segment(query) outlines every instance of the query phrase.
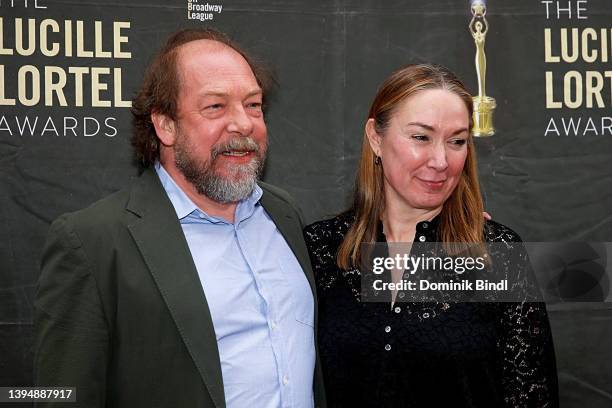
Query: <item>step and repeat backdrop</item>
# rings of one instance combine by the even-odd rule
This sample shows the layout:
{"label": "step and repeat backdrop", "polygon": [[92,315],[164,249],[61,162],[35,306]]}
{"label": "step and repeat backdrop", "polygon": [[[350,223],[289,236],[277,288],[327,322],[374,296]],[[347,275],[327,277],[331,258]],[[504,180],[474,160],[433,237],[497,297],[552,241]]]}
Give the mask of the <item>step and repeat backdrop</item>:
{"label": "step and repeat backdrop", "polygon": [[[334,215],[346,207],[351,194],[367,111],[378,85],[392,70],[412,62],[436,62],[458,73],[474,94],[478,91],[475,63],[476,44],[468,26],[471,16],[469,0],[318,0],[129,0],[0,0],[0,386],[30,384],[32,373],[32,307],[42,246],[50,222],[60,214],[82,208],[128,184],[138,174],[129,141],[131,133],[130,103],[149,60],[171,31],[187,27],[213,27],[224,31],[274,69],[279,85],[272,96],[267,117],[270,147],[264,180],[286,188],[300,203],[308,222]],[[517,230],[525,241],[560,242],[610,242],[612,236],[612,5],[609,0],[487,0],[486,91],[497,100],[494,137],[476,139],[486,208],[495,219]],[[609,282],[596,282],[605,295],[590,302],[568,302],[549,305],[557,357],[563,407],[612,407],[612,305],[601,301],[609,295]],[[600,260],[604,266],[612,262],[604,251]]]}

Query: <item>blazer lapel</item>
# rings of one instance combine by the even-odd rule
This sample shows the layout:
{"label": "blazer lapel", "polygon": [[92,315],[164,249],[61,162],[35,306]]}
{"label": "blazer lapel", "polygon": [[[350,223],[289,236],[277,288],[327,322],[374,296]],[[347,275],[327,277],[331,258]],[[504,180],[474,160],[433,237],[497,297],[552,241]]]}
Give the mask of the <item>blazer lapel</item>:
{"label": "blazer lapel", "polygon": [[292,212],[288,211],[289,205],[283,201],[281,201],[264,189],[264,192],[261,199],[261,203],[268,213],[287,242],[296,257],[306,276],[316,301],[316,288],[310,260],[303,236],[301,223],[297,216]]}
{"label": "blazer lapel", "polygon": [[185,238],[174,210],[155,172],[147,168],[134,187],[127,209],[139,217],[127,226],[142,255],[159,289],[184,342],[216,406],[221,408],[225,407],[223,383],[219,355],[213,323],[203,290]]}

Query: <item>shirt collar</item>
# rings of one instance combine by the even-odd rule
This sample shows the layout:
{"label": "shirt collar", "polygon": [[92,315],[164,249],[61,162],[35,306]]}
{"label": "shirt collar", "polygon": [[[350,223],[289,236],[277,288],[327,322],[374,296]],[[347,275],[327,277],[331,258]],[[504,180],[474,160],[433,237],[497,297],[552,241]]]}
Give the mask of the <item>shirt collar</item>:
{"label": "shirt collar", "polygon": [[[179,220],[183,220],[191,214],[200,214],[204,215],[206,219],[214,223],[225,222],[225,221],[217,217],[210,216],[200,209],[197,206],[176,183],[160,163],[157,161],[154,167],[163,186],[174,208]],[[235,224],[251,216],[255,210],[263,193],[262,189],[257,184],[252,193],[245,199],[239,202],[236,210],[235,219]]]}
{"label": "shirt collar", "polygon": [[[427,241],[437,241],[437,230],[440,218],[439,214],[432,219],[423,221],[417,223],[416,228],[416,235],[425,235]],[[378,220],[377,233],[376,242],[387,242],[386,237],[383,230],[383,224],[381,220]]]}

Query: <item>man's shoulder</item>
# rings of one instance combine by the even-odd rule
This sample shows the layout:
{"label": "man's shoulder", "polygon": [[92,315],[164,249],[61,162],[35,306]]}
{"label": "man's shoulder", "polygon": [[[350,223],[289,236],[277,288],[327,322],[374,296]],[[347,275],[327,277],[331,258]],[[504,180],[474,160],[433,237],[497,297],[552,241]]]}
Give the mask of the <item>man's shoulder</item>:
{"label": "man's shoulder", "polygon": [[113,229],[126,226],[134,219],[135,215],[128,210],[130,201],[134,194],[134,190],[140,188],[144,178],[141,176],[132,180],[125,188],[110,194],[96,201],[84,208],[71,212],[63,214],[54,221],[51,228],[65,228],[78,234],[103,236],[107,232]]}
{"label": "man's shoulder", "polygon": [[262,202],[267,211],[272,211],[281,209],[283,211],[288,211],[297,214],[301,224],[303,225],[303,216],[300,207],[292,196],[288,192],[281,188],[264,182],[259,181],[258,184],[263,191]]}
{"label": "man's shoulder", "polygon": [[79,210],[73,212],[68,214],[76,218],[93,219],[101,217],[107,219],[115,217],[123,210],[124,210],[129,200],[131,187],[129,186],[110,194],[94,202],[88,206]]}
{"label": "man's shoulder", "polygon": [[262,188],[264,194],[268,194],[275,199],[283,201],[290,205],[295,206],[295,201],[291,195],[285,190],[279,187],[265,182],[259,181],[257,184]]}
{"label": "man's shoulder", "polygon": [[127,186],[96,201],[84,208],[70,213],[64,214],[62,217],[70,219],[74,222],[80,224],[104,224],[127,219],[131,219],[134,215],[129,208],[135,207],[135,213],[144,212],[142,203],[148,203],[163,191],[163,188],[155,188],[155,184],[159,181],[154,171],[146,170],[130,181]]}
{"label": "man's shoulder", "polygon": [[109,229],[121,224],[124,216],[126,204],[129,198],[129,189],[127,188],[111,194],[93,203],[87,207],[72,212],[64,213],[53,222],[51,226],[51,230],[63,231],[66,234],[72,235],[76,233],[79,237],[86,235],[94,235],[103,236]]}

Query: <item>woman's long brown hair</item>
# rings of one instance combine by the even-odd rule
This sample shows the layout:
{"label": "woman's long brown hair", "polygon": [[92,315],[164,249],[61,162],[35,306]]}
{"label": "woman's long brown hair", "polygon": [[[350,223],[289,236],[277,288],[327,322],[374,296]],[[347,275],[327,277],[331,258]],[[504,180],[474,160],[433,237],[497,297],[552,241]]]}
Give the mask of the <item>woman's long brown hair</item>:
{"label": "woman's long brown hair", "polygon": [[[361,157],[356,180],[353,207],[349,210],[354,213],[355,219],[338,250],[337,263],[340,268],[345,270],[358,266],[361,254],[361,244],[374,242],[378,232],[378,224],[385,206],[383,166],[375,164],[376,157],[364,132]],[[408,65],[393,73],[387,78],[379,89],[369,111],[368,118],[374,119],[376,132],[383,136],[396,109],[405,99],[418,92],[431,89],[443,89],[455,93],[463,100],[469,113],[471,128],[472,120],[472,97],[463,84],[452,72],[442,66],[429,64]],[[477,172],[477,166],[473,138],[470,134],[467,144],[467,156],[461,177],[456,188],[444,204],[439,217],[439,238],[442,242],[453,243],[481,243],[483,239],[483,205]]]}

